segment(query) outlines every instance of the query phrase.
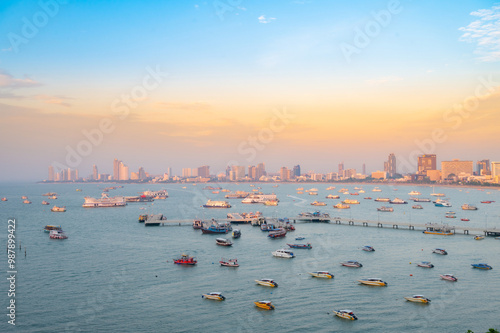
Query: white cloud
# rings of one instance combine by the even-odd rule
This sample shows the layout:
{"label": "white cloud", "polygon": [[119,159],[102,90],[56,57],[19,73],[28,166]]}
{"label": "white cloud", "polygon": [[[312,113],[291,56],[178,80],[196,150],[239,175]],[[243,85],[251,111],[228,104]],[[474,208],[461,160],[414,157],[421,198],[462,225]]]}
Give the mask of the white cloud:
{"label": "white cloud", "polygon": [[379,85],[391,82],[395,82],[403,80],[401,77],[393,76],[386,76],[388,77],[383,77],[375,79],[365,80],[366,83],[370,85]]}
{"label": "white cloud", "polygon": [[277,19],[272,17],[266,18],[265,15],[260,15],[262,16],[258,17],[259,23],[264,23],[264,24],[272,22],[274,20],[275,20]]}
{"label": "white cloud", "polygon": [[476,43],[477,45],[476,49],[473,53],[477,54],[480,61],[489,62],[500,61],[500,6],[494,6],[490,9],[480,9],[469,14],[479,18],[468,25],[468,26],[459,28],[459,30],[465,32],[458,40],[470,43]]}
{"label": "white cloud", "polygon": [[28,87],[37,86],[41,84],[29,78],[21,79],[15,78],[11,75],[8,73],[1,70],[0,71],[0,88],[17,88]]}

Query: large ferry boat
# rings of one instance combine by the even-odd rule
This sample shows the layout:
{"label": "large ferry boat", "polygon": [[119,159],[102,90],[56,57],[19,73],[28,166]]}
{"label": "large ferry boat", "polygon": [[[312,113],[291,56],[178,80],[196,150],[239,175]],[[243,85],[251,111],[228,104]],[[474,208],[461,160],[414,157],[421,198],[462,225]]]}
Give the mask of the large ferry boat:
{"label": "large ferry boat", "polygon": [[208,200],[206,204],[202,206],[205,208],[231,208],[231,205],[226,201],[216,201]]}
{"label": "large ferry boat", "polygon": [[86,197],[84,198],[85,202],[82,206],[82,207],[87,208],[110,207],[122,207],[126,205],[126,202],[124,197],[109,197],[106,193],[102,193],[102,195],[100,199],[90,197]]}
{"label": "large ferry boat", "polygon": [[233,192],[226,195],[225,194],[225,198],[230,199],[234,199],[245,198],[250,194],[249,192],[241,191],[238,191],[234,192],[233,194]]}
{"label": "large ferry boat", "polygon": [[276,194],[251,194],[242,200],[242,203],[249,204],[260,203],[264,203],[267,201],[279,201],[277,198]]}

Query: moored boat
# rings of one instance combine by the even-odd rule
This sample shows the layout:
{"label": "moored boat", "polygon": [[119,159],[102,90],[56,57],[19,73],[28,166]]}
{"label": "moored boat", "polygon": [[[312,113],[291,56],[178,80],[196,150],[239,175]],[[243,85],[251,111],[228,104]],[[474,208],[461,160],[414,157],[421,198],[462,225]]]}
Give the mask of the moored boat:
{"label": "moored boat", "polygon": [[348,205],[341,203],[337,203],[339,204],[333,205],[333,208],[342,209],[349,209],[350,207],[350,205]]}
{"label": "moored boat", "polygon": [[410,297],[404,297],[407,301],[421,303],[427,304],[431,302],[431,300],[422,295],[414,295]]}
{"label": "moored boat", "polygon": [[365,246],[361,249],[364,251],[370,252],[374,252],[376,250],[371,246]]}
{"label": "moored boat", "polygon": [[268,237],[273,238],[281,238],[286,236],[287,230],[283,228],[278,228],[277,230],[271,231],[269,232]]}
{"label": "moored boat", "polygon": [[46,225],[44,228],[44,232],[47,232],[48,233],[53,230],[62,230],[61,226],[50,225]]}
{"label": "moored boat", "polygon": [[485,237],[481,235],[475,235],[474,238],[474,240],[484,240]]}
{"label": "moored boat", "polygon": [[226,201],[213,201],[209,199],[205,205],[202,206],[205,208],[231,208],[231,205]]}
{"label": "moored boat", "polygon": [[464,204],[461,206],[462,210],[477,210],[479,209],[475,206],[468,204]]}
{"label": "moored boat", "polygon": [[408,202],[399,198],[396,198],[394,199],[388,202],[391,204],[408,204]]}
{"label": "moored boat", "polygon": [[219,262],[221,266],[232,267],[239,267],[239,265],[237,259],[231,259],[225,260],[223,257]]}
{"label": "moored boat", "polygon": [[311,203],[311,205],[316,206],[326,206],[326,203],[324,202],[315,201]]}
{"label": "moored boat", "polygon": [[279,249],[277,250],[272,252],[273,256],[277,257],[286,258],[294,258],[295,256],[293,252],[287,249]]}
{"label": "moored boat", "polygon": [[436,207],[452,207],[451,203],[445,200],[439,200],[439,199],[434,202],[434,203]]}
{"label": "moored boat", "polygon": [[105,193],[103,192],[100,199],[98,199],[90,197],[85,197],[84,199],[85,201],[82,207],[87,208],[110,207],[123,207],[127,204],[124,197],[110,197]]}
{"label": "moored boat", "polygon": [[233,238],[240,238],[241,236],[241,231],[238,229],[234,229],[232,234]]}
{"label": "moored boat", "polygon": [[439,276],[442,278],[442,279],[455,282],[459,280],[451,274],[443,274]]}
{"label": "moored boat", "polygon": [[412,209],[423,209],[422,205],[418,205],[420,204],[416,205],[414,205],[413,204]]}
{"label": "moored boat", "polygon": [[42,200],[42,205],[50,205],[50,203],[44,200],[43,202]]}
{"label": "moored boat", "polygon": [[435,266],[430,262],[424,261],[426,262],[422,262],[416,265],[419,267],[428,268],[432,268]]}
{"label": "moored boat", "polygon": [[338,317],[351,320],[357,320],[358,318],[354,315],[353,311],[349,310],[333,310],[333,313]]}
{"label": "moored boat", "polygon": [[421,195],[421,193],[417,191],[412,191],[407,194],[411,195]]}
{"label": "moored boat", "polygon": [[443,255],[447,255],[448,253],[445,249],[439,248],[437,248],[433,250],[432,253],[440,254]]}
{"label": "moored boat", "polygon": [[384,212],[392,212],[395,210],[391,207],[381,206],[383,207],[377,208],[377,211]]}
{"label": "moored boat", "polygon": [[494,269],[489,265],[485,263],[478,263],[476,264],[471,264],[472,267],[477,269],[488,270]]}
{"label": "moored boat", "polygon": [[212,222],[210,226],[203,225],[201,229],[203,234],[217,234],[228,233],[232,228],[229,222],[227,223],[220,223],[213,219],[212,218]]}
{"label": "moored boat", "polygon": [[31,201],[26,199],[26,200],[23,201],[24,204],[31,204],[32,202]]}
{"label": "moored boat", "polygon": [[61,207],[55,206],[51,208],[51,211],[54,212],[66,212],[66,207],[64,206]]}
{"label": "moored boat", "polygon": [[422,232],[425,234],[446,235],[454,235],[450,227],[444,226],[435,225],[433,226],[428,226],[425,231]]}
{"label": "moored boat", "polygon": [[203,293],[202,298],[213,300],[222,301],[226,299],[220,292],[210,292],[212,293],[204,294]]}
{"label": "moored boat", "polygon": [[461,221],[470,221],[470,219],[466,218],[461,218]]}
{"label": "moored boat", "polygon": [[377,198],[373,201],[380,202],[389,202],[391,201],[390,198],[383,198],[379,197]]}
{"label": "moored boat", "polygon": [[258,307],[267,310],[273,310],[275,309],[274,305],[272,305],[270,301],[255,301],[254,304]]}
{"label": "moored boat", "polygon": [[1,201],[7,201],[9,200],[5,197],[2,197]]}
{"label": "moored boat", "polygon": [[182,254],[180,258],[174,259],[173,258],[174,264],[187,265],[194,265],[198,262],[197,261],[194,257],[192,257],[186,254]]}
{"label": "moored boat", "polygon": [[330,194],[325,197],[328,199],[339,199],[340,197],[341,196],[337,195]]}
{"label": "moored boat", "polygon": [[305,244],[287,244],[290,248],[307,249],[312,249],[312,245],[309,243]]}
{"label": "moored boat", "polygon": [[264,202],[264,205],[269,206],[277,206],[278,204],[278,200],[268,200]]}
{"label": "moored boat", "polygon": [[314,277],[321,278],[326,278],[331,279],[335,276],[327,271],[318,271],[316,272],[310,272],[308,273]]}
{"label": "moored boat", "polygon": [[377,286],[387,286],[387,282],[377,278],[367,278],[369,279],[360,280],[356,280],[362,284],[366,285]]}
{"label": "moored boat", "polygon": [[351,260],[347,261],[341,262],[341,265],[348,267],[354,267],[356,268],[363,267],[363,265],[357,261]]}
{"label": "moored boat", "polygon": [[272,279],[267,279],[267,278],[265,279],[255,280],[256,283],[263,286],[273,287],[278,287],[278,284]]}
{"label": "moored boat", "polygon": [[192,227],[194,228],[192,229],[201,229],[203,226],[203,222],[200,220],[194,220],[193,223]]}
{"label": "moored boat", "polygon": [[49,238],[50,237],[52,239],[67,239],[68,237],[64,232],[64,231],[60,229],[58,230],[50,230]]}
{"label": "moored boat", "polygon": [[359,204],[361,203],[357,200],[351,199],[345,199],[347,200],[343,200],[342,203],[345,204]]}
{"label": "moored boat", "polygon": [[216,243],[217,245],[226,246],[232,246],[233,244],[229,239],[221,238],[216,238]]}

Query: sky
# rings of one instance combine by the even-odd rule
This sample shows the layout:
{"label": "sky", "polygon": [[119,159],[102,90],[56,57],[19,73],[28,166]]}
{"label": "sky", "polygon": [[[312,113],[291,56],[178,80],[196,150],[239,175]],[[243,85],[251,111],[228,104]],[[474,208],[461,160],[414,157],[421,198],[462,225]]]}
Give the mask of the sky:
{"label": "sky", "polygon": [[359,171],[365,163],[367,172],[380,170],[390,153],[396,154],[399,172],[415,172],[417,155],[428,153],[437,153],[438,162],[452,159],[500,161],[499,137],[500,127],[500,1],[316,1],[312,0],[272,1],[249,0],[181,1],[81,1],[73,0],[7,1],[0,2],[0,145],[1,151],[0,180],[42,180],[48,177],[48,166],[76,168],[85,178],[95,163],[101,173],[112,173],[113,158],[121,160],[134,172],[141,166],[152,174],[163,174],[170,166],[175,174],[181,174],[181,168],[209,165],[214,175],[231,164],[254,165],[264,161],[268,171],[275,172],[282,166],[301,165],[302,171],[328,172],[337,171],[339,163]]}

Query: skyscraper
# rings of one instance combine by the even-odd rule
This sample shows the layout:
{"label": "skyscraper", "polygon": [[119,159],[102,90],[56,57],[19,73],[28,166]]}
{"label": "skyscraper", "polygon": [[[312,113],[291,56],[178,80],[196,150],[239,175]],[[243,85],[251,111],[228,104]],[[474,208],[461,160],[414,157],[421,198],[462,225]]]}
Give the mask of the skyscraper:
{"label": "skyscraper", "polygon": [[54,169],[52,165],[51,164],[48,168],[48,180],[50,181],[54,181],[55,179],[54,173]]}
{"label": "skyscraper", "polygon": [[362,168],[362,174],[365,175],[366,175],[366,167],[365,163],[363,163]]}
{"label": "skyscraper", "polygon": [[396,165],[396,158],[393,152],[392,154],[389,154],[388,161],[384,163],[384,171],[386,171],[389,177],[394,177],[397,172]]}
{"label": "skyscraper", "polygon": [[182,168],[182,177],[185,178],[191,177],[191,168]]}
{"label": "skyscraper", "polygon": [[240,166],[236,165],[235,167],[233,164],[232,169],[233,173],[234,171],[234,176],[235,180],[240,180],[244,178],[245,178],[245,168],[244,166]]}
{"label": "skyscraper", "polygon": [[442,179],[448,178],[451,176],[469,176],[473,174],[473,161],[460,161],[459,159],[455,159],[451,161],[445,161],[441,162]]}
{"label": "skyscraper", "polygon": [[493,179],[496,183],[500,183],[500,162],[491,162],[491,171]]}
{"label": "skyscraper", "polygon": [[97,180],[98,178],[98,169],[96,165],[94,163],[93,167],[92,180]]}
{"label": "skyscraper", "polygon": [[487,160],[482,160],[477,162],[477,174],[480,175],[488,175],[491,173],[490,164],[490,160],[489,160],[485,159]]}
{"label": "skyscraper", "polygon": [[198,172],[197,172],[199,177],[205,178],[209,178],[210,177],[209,172],[209,166],[202,166],[198,168]]}
{"label": "skyscraper", "polygon": [[254,166],[248,166],[248,177],[253,180],[256,180],[257,172],[257,168]]}
{"label": "skyscraper", "polygon": [[113,164],[113,180],[119,180],[120,178],[120,165],[121,161],[120,161],[115,158]]}
{"label": "skyscraper", "polygon": [[344,162],[341,162],[338,166],[338,174],[341,175],[343,174],[344,168]]}
{"label": "skyscraper", "polygon": [[266,175],[265,167],[265,163],[260,163],[257,165],[256,174],[256,180],[259,180],[261,177]]}
{"label": "skyscraper", "polygon": [[281,167],[280,170],[280,177],[282,181],[284,181],[288,180],[288,168],[286,167]]}
{"label": "skyscraper", "polygon": [[137,172],[137,177],[139,180],[143,180],[147,178],[146,175],[146,173],[144,169],[142,168],[144,167],[139,167],[138,174]]}
{"label": "skyscraper", "polygon": [[418,164],[417,173],[420,174],[426,174],[427,169],[428,170],[436,170],[437,168],[436,159],[436,155],[434,154],[425,154],[418,157]]}
{"label": "skyscraper", "polygon": [[300,177],[301,173],[301,170],[300,165],[296,165],[293,167],[293,171],[292,173],[294,177],[294,178],[299,177]]}
{"label": "skyscraper", "polygon": [[118,180],[129,180],[129,167],[124,164],[124,163],[120,161],[119,165],[118,174]]}

